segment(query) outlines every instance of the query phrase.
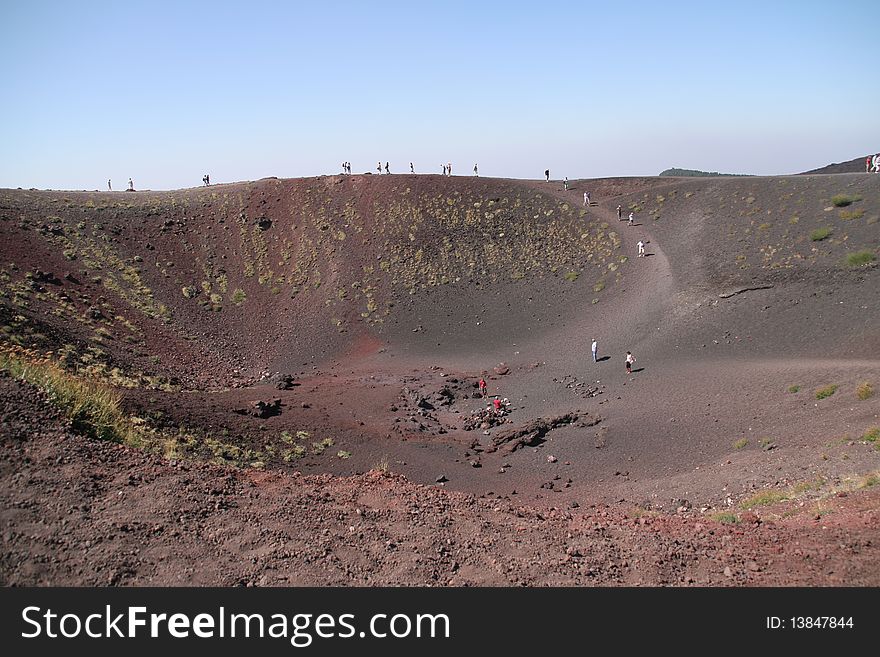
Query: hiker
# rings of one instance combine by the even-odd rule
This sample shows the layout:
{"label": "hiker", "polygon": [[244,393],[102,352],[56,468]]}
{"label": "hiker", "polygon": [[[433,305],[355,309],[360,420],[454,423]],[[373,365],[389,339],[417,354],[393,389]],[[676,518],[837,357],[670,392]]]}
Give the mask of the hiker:
{"label": "hiker", "polygon": [[475,164],[473,169],[475,177],[476,176],[478,176],[478,168],[477,164]]}
{"label": "hiker", "polygon": [[452,167],[451,162],[448,162],[447,165],[447,173],[450,177],[452,174]]}
{"label": "hiker", "polygon": [[639,240],[637,244],[638,250],[638,256],[636,257],[643,257],[645,254],[645,244],[643,241]]}
{"label": "hiker", "polygon": [[446,169],[446,165],[442,165],[442,175],[445,176],[446,176],[447,172]]}
{"label": "hiker", "polygon": [[564,179],[564,190],[567,191],[568,191],[568,179],[566,176]]}
{"label": "hiker", "polygon": [[380,175],[381,175],[382,169],[381,161],[379,161],[377,166],[377,170]]}
{"label": "hiker", "polygon": [[128,185],[128,191],[134,191],[133,182],[131,178],[129,178]]}
{"label": "hiker", "polygon": [[414,174],[414,167],[412,162],[410,162],[410,166],[411,174]]}
{"label": "hiker", "polygon": [[625,364],[627,373],[630,374],[632,373],[632,365],[636,360],[630,351],[626,352]]}
{"label": "hiker", "polygon": [[487,385],[485,379],[481,377],[478,384],[481,395],[484,399],[487,395]]}
{"label": "hiker", "polygon": [[385,170],[386,174],[390,174],[389,162],[386,161],[385,168]]}
{"label": "hiker", "polygon": [[867,157],[866,158],[866,173],[870,173],[871,163],[871,159],[873,159],[869,156]]}
{"label": "hiker", "polygon": [[590,194],[589,192],[585,192],[585,196],[587,203],[587,205],[590,205],[591,200],[590,199]]}
{"label": "hiker", "polygon": [[108,191],[112,191],[111,181],[112,180],[108,179]]}
{"label": "hiker", "polygon": [[634,216],[633,212],[630,212],[629,215],[628,224],[632,226],[633,224],[634,226]]}
{"label": "hiker", "polygon": [[549,182],[550,176],[549,178],[550,174],[549,169],[546,169],[545,172],[545,176],[546,182]]}
{"label": "hiker", "polygon": [[206,179],[206,185],[210,186],[210,175],[208,174],[207,173],[205,177]]}
{"label": "hiker", "polygon": [[[587,192],[584,192],[584,207],[587,207],[589,204],[589,196]],[[619,211],[618,213],[618,219],[619,217]]]}
{"label": "hiker", "polygon": [[597,339],[593,338],[591,347],[592,357],[594,363],[598,362],[598,356],[597,358],[598,350],[598,344]]}
{"label": "hiker", "polygon": [[622,218],[622,209],[621,205],[618,205],[617,208],[617,218],[619,222]]}
{"label": "hiker", "polygon": [[496,396],[492,401],[495,413],[498,415],[503,415],[502,403],[500,399]]}

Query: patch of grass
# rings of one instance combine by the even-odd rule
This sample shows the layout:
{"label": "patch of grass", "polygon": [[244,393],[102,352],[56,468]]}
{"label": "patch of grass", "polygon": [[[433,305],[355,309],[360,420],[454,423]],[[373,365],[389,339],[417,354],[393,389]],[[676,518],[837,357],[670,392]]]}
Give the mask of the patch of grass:
{"label": "patch of grass", "polygon": [[743,438],[733,443],[733,447],[738,450],[743,448],[747,446],[749,441],[745,438]]}
{"label": "patch of grass", "polygon": [[867,432],[860,438],[865,441],[873,443],[880,446],[880,427],[874,427],[866,431]]}
{"label": "patch of grass", "polygon": [[865,249],[848,254],[845,259],[846,264],[851,267],[857,267],[869,264],[877,258],[871,250]]}
{"label": "patch of grass", "polygon": [[788,392],[794,394],[800,391],[800,386],[798,385],[793,385],[788,387]]}
{"label": "patch of grass", "polygon": [[743,501],[740,505],[745,511],[759,506],[765,506],[774,504],[789,499],[789,495],[783,491],[773,490],[766,490],[758,493],[748,499]]}
{"label": "patch of grass", "polygon": [[862,197],[857,195],[855,196],[851,196],[844,194],[837,194],[831,198],[832,204],[836,207],[845,207],[851,205],[853,202],[860,201]]}
{"label": "patch of grass", "polygon": [[295,445],[290,449],[282,451],[282,457],[285,462],[290,462],[295,459],[300,459],[304,457],[306,453],[305,447],[301,445]]}
{"label": "patch of grass", "polygon": [[231,300],[236,306],[240,306],[246,299],[246,295],[244,291],[238,288],[232,292]]}
{"label": "patch of grass", "polygon": [[864,382],[859,384],[856,390],[856,394],[858,399],[862,401],[866,400],[870,398],[874,395],[874,390],[872,385],[868,382]]}
{"label": "patch of grass", "polygon": [[343,450],[339,450],[336,454],[337,458],[344,459],[342,460],[347,459],[351,457],[351,452]]}
{"label": "patch of grass", "polygon": [[833,232],[832,228],[827,226],[813,230],[810,234],[810,239],[813,241],[820,241],[825,239],[830,236]]}
{"label": "patch of grass", "polygon": [[860,489],[869,488],[880,484],[880,475],[877,473],[872,473],[865,475],[858,483],[856,487]]}
{"label": "patch of grass", "polygon": [[854,210],[841,210],[839,213],[839,217],[843,220],[847,220],[858,219],[862,217],[865,213],[863,209],[858,209]]}
{"label": "patch of grass", "polygon": [[820,400],[831,396],[835,393],[839,386],[835,384],[832,384],[819,389],[818,389],[815,394],[816,399]]}
{"label": "patch of grass", "polygon": [[326,449],[334,444],[333,440],[330,438],[325,438],[320,442],[316,442],[312,443],[312,454],[319,455],[323,453]]}
{"label": "patch of grass", "polygon": [[70,421],[74,432],[94,438],[116,442],[127,442],[132,430],[128,417],[120,410],[121,397],[114,391],[95,382],[78,378],[62,369],[59,365],[32,352],[6,347],[0,354],[0,370],[5,371],[12,377],[36,386],[48,396],[50,402],[61,410]]}
{"label": "patch of grass", "polygon": [[739,518],[735,513],[729,512],[720,512],[709,516],[714,520],[723,524],[734,524],[739,523]]}
{"label": "patch of grass", "polygon": [[580,275],[576,272],[570,271],[565,274],[564,277],[566,281],[573,282],[577,280],[579,276]]}

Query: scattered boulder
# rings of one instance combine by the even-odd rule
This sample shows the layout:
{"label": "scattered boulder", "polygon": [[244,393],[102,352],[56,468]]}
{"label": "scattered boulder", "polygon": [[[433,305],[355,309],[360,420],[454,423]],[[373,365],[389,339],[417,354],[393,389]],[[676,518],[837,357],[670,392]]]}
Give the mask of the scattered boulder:
{"label": "scattered boulder", "polygon": [[54,285],[60,285],[61,281],[51,272],[45,272],[39,269],[34,269],[31,275],[32,280],[39,283],[46,283]]}
{"label": "scattered boulder", "polygon": [[495,366],[493,370],[495,374],[501,376],[509,374],[510,370],[509,366],[505,363],[502,362]]}
{"label": "scattered boulder", "polygon": [[267,216],[263,215],[258,218],[256,222],[257,227],[261,230],[265,231],[272,227],[272,221]]}
{"label": "scattered boulder", "polygon": [[289,390],[299,385],[294,376],[290,374],[278,374],[274,377],[275,381],[275,387],[279,390]]}
{"label": "scattered boulder", "polygon": [[253,416],[259,418],[264,419],[281,414],[281,399],[277,398],[270,401],[259,400],[250,403],[249,407],[245,409],[236,409],[235,412],[240,414]]}

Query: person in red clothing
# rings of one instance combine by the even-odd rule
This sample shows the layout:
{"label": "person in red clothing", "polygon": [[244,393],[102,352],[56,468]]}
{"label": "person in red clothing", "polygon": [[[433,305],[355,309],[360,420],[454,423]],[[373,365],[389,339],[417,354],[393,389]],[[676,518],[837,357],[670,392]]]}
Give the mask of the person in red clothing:
{"label": "person in red clothing", "polygon": [[502,404],[501,400],[497,397],[495,397],[492,402],[496,414],[502,414]]}
{"label": "person in red clothing", "polygon": [[487,396],[487,385],[485,379],[481,377],[481,378],[478,383],[480,392],[483,398]]}

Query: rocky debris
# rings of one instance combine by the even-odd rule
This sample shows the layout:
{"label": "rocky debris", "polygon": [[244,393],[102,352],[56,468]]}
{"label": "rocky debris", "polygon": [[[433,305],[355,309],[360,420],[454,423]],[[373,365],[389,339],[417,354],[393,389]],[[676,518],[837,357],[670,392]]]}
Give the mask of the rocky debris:
{"label": "rocky debris", "polygon": [[485,408],[476,410],[464,418],[462,429],[466,431],[471,431],[477,429],[486,430],[510,422],[506,415],[510,410],[509,400],[504,399],[501,404],[500,412],[496,411],[491,403]]}
{"label": "rocky debris", "polygon": [[593,398],[604,393],[604,386],[590,384],[584,381],[579,380],[576,376],[570,375],[565,375],[560,379],[553,377],[553,381],[572,391],[579,396],[583,398]]}
{"label": "rocky debris", "polygon": [[533,420],[518,428],[502,431],[495,434],[492,439],[492,444],[487,448],[487,452],[493,452],[504,446],[507,452],[512,452],[525,446],[535,447],[543,443],[545,435],[557,427],[573,424],[580,419],[584,426],[594,426],[600,422],[602,418],[589,414],[580,415],[574,411],[563,415],[547,419],[539,418]]}
{"label": "rocky debris", "polygon": [[276,398],[270,401],[266,401],[260,400],[251,402],[248,408],[240,409],[235,409],[235,412],[244,415],[248,415],[263,419],[279,415],[281,414],[281,398]]}
{"label": "rocky debris", "polygon": [[281,390],[289,390],[299,385],[300,385],[296,380],[294,375],[290,374],[279,374],[274,375],[273,379],[276,389]]}
{"label": "rocky debris", "polygon": [[600,449],[605,447],[607,443],[606,440],[606,436],[608,432],[608,427],[603,426],[596,432],[595,437],[595,442],[594,444],[595,448]]}
{"label": "rocky debris", "polygon": [[494,374],[501,376],[509,374],[510,370],[509,366],[505,362],[501,362],[493,368]]}
{"label": "rocky debris", "polygon": [[559,460],[553,455],[548,455],[546,460],[547,460],[548,463],[555,463]]}
{"label": "rocky debris", "polygon": [[436,483],[444,483],[449,481],[449,480],[445,475],[441,474],[442,475],[437,476],[435,480]]}
{"label": "rocky debris", "polygon": [[263,215],[258,218],[255,222],[257,226],[261,231],[265,231],[272,227],[272,221],[267,216]]}
{"label": "rocky debris", "polygon": [[39,269],[35,269],[31,272],[30,277],[34,282],[41,283],[45,283],[55,285],[61,285],[61,280],[51,272],[45,272]]}
{"label": "rocky debris", "polygon": [[102,311],[98,308],[93,306],[88,309],[87,312],[88,316],[93,320],[100,320],[106,318]]}

